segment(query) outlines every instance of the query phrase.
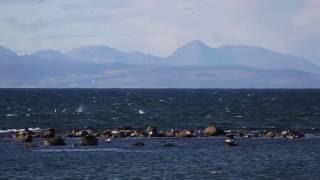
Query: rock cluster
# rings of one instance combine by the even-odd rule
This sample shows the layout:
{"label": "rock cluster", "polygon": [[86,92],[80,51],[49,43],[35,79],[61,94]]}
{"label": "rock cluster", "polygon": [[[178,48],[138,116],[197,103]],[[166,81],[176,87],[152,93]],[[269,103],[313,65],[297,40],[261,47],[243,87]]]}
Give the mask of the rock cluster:
{"label": "rock cluster", "polygon": [[[220,136],[225,137],[225,143],[229,145],[235,145],[235,138],[249,138],[253,137],[276,138],[285,138],[289,139],[302,138],[305,136],[303,133],[297,131],[287,130],[272,130],[250,131],[241,130],[225,131],[213,125],[207,127],[203,130],[198,130],[184,129],[176,130],[172,129],[159,131],[157,127],[151,126],[145,129],[128,127],[117,128],[100,130],[76,129],[66,133],[64,136],[66,138],[80,138],[79,144],[82,146],[93,146],[98,145],[98,138],[105,139],[105,142],[111,143],[111,139],[115,138],[144,137],[171,137],[182,138],[203,137]],[[19,142],[32,142],[33,138],[44,138],[44,145],[53,146],[66,145],[65,140],[60,137],[56,137],[56,132],[54,128],[49,128],[39,131],[32,131],[28,129],[24,129],[13,133],[12,135],[15,140]],[[140,143],[133,144],[137,146],[141,146],[143,145]],[[164,145],[166,146],[172,146],[171,145]]]}

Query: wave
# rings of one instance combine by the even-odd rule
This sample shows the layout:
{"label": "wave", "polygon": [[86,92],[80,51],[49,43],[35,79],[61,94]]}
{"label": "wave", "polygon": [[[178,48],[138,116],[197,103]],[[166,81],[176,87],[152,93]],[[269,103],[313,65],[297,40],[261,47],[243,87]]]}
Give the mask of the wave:
{"label": "wave", "polygon": [[9,117],[13,117],[18,116],[18,114],[10,113],[9,113],[4,116]]}
{"label": "wave", "polygon": [[140,152],[142,151],[136,150],[131,150],[116,148],[84,148],[67,148],[63,149],[37,149],[32,151],[41,152]]}
{"label": "wave", "polygon": [[[13,133],[23,131],[26,129],[8,129],[2,130],[4,129],[0,129],[0,133]],[[40,132],[44,130],[45,129],[42,129],[38,127],[34,128],[28,128],[29,131],[38,132]]]}

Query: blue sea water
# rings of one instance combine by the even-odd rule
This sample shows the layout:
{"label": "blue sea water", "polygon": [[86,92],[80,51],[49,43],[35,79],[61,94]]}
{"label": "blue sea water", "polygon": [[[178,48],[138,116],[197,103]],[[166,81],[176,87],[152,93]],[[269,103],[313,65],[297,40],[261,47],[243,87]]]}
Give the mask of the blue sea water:
{"label": "blue sea water", "polygon": [[[25,147],[25,145],[12,142],[13,141],[8,139],[0,141],[0,158],[1,162],[0,167],[0,179],[4,179],[8,178],[15,179],[298,179],[319,179],[320,171],[320,138],[311,138],[291,140],[281,139],[265,139],[261,138],[251,139],[238,139],[239,146],[235,147],[225,146],[220,138],[164,139],[154,139],[116,139],[112,143],[108,144],[101,141],[97,147],[74,147],[70,144],[78,143],[78,139],[67,139],[68,145],[63,147],[46,147],[42,146],[40,140],[33,143],[39,147]],[[135,147],[130,144],[137,141],[143,141],[146,145],[143,147]],[[173,143],[177,146],[169,147],[163,147],[164,141],[169,143]]]}
{"label": "blue sea water", "polygon": [[0,129],[35,127],[45,128],[52,127],[60,129],[86,128],[101,128],[125,126],[142,127],[150,125],[156,126],[160,128],[203,128],[211,123],[215,123],[219,126],[225,128],[280,128],[303,129],[307,130],[320,128],[320,90],[294,90],[286,89],[278,90],[274,89],[268,90],[240,89],[0,89]]}
{"label": "blue sea water", "polygon": [[[80,142],[77,138],[67,139],[67,146],[61,147],[44,147],[41,139],[36,139],[32,146],[18,143],[9,138],[0,138],[0,179],[320,179],[320,139],[318,135],[320,127],[320,90],[290,90],[216,89],[102,89],[0,89],[0,129],[4,130],[12,128],[37,127],[43,128],[54,127],[62,131],[77,128],[91,128],[100,129],[123,126],[144,127],[151,125],[157,126],[161,129],[176,128],[204,129],[209,123],[214,123],[225,129],[261,129],[268,128],[277,129],[288,128],[302,131],[313,134],[301,139],[259,138],[237,139],[239,146],[235,147],[224,146],[222,138],[192,138],[180,139],[172,138],[114,139],[110,145],[101,140],[97,147],[81,147],[72,145]],[[138,141],[145,142],[145,147],[136,147],[131,144]],[[166,143],[174,143],[174,147],[162,147]]]}

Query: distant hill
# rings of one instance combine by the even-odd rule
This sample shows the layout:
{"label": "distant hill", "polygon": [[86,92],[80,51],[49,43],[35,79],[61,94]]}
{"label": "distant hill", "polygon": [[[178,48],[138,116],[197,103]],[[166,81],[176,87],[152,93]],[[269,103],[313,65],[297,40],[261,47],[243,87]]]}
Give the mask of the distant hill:
{"label": "distant hill", "polygon": [[202,42],[197,40],[188,43],[180,47],[170,55],[167,57],[157,57],[152,55],[139,52],[125,52],[106,46],[88,46],[74,49],[66,53],[66,57],[75,61],[98,63],[120,63],[136,65],[152,65],[175,66],[191,66],[198,65],[196,66],[219,65],[239,65],[262,69],[291,69],[300,70],[308,72],[319,73],[320,71],[320,67],[310,62],[306,59],[299,57],[288,55],[257,47],[243,46],[240,45],[236,46],[223,46],[216,48],[212,48]]}
{"label": "distant hill", "polygon": [[179,48],[172,54],[166,58],[169,63],[175,65],[239,65],[257,68],[262,69],[292,69],[305,71],[309,72],[320,73],[320,67],[313,64],[307,60],[303,58],[297,57],[290,55],[283,54],[262,48],[257,47],[243,46],[223,46],[216,48],[212,48],[200,41],[193,41]]}
{"label": "distant hill", "polygon": [[66,56],[62,53],[58,51],[47,49],[48,50],[43,50],[33,53],[31,56],[41,59],[46,60],[52,60],[59,61],[68,59],[67,56]]}
{"label": "distant hill", "polygon": [[167,57],[157,57],[152,55],[139,52],[126,52],[105,46],[89,46],[77,48],[65,53],[53,50],[44,50],[28,55],[18,55],[13,51],[0,46],[0,87],[91,87],[110,88],[114,87],[157,88],[320,88],[320,68],[303,58],[288,55],[257,47],[241,46],[223,46],[216,48],[212,48],[200,41],[193,41],[182,46]]}
{"label": "distant hill", "polygon": [[77,61],[86,62],[97,63],[101,64],[104,63],[118,63],[146,65],[151,64],[157,64],[161,58],[149,54],[145,54],[140,52],[125,52],[106,46],[87,46],[85,47],[77,48],[70,51],[66,53],[66,57],[67,57],[72,60]]}

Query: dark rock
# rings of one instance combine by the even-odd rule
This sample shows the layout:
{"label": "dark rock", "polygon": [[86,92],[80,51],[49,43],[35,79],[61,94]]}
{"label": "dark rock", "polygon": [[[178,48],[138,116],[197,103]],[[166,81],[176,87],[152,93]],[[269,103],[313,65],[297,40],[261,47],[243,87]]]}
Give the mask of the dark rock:
{"label": "dark rock", "polygon": [[43,136],[45,138],[54,138],[55,136],[55,130],[53,128],[49,128],[45,130],[44,129]]}
{"label": "dark rock", "polygon": [[139,129],[134,129],[131,133],[131,135],[129,136],[134,137],[142,137],[146,136],[146,133],[143,133],[145,132]]}
{"label": "dark rock", "polygon": [[65,140],[60,137],[55,137],[57,138],[48,138],[44,140],[44,145],[51,146],[61,146],[66,145]]}
{"label": "dark rock", "polygon": [[242,132],[238,132],[238,136],[241,137],[245,137],[247,134],[248,133]]}
{"label": "dark rock", "polygon": [[146,130],[147,133],[149,137],[157,137],[158,135],[157,128],[155,127],[148,127]]}
{"label": "dark rock", "polygon": [[97,137],[100,137],[102,133],[103,132],[97,131],[99,132],[94,132],[93,135]]}
{"label": "dark rock", "polygon": [[285,130],[286,131],[282,131],[281,134],[282,137],[290,139],[301,138],[305,137],[305,135],[303,133],[295,131]]}
{"label": "dark rock", "polygon": [[124,132],[120,130],[116,129],[111,131],[112,136],[110,137],[115,138],[121,138],[125,137],[124,134]]}
{"label": "dark rock", "polygon": [[235,139],[235,135],[233,134],[227,134],[226,136],[225,134],[225,139]]}
{"label": "dark rock", "polygon": [[178,131],[174,131],[172,128],[170,131],[167,131],[163,132],[163,137],[175,137],[177,132]]}
{"label": "dark rock", "polygon": [[107,138],[108,138],[112,136],[111,130],[106,130],[102,131],[102,136],[103,136]]}
{"label": "dark rock", "polygon": [[123,137],[130,137],[132,133],[132,130],[120,130],[121,133]]}
{"label": "dark rock", "polygon": [[74,130],[73,129],[72,134],[74,134],[74,137],[84,137],[89,134],[88,131],[84,130]]}
{"label": "dark rock", "polygon": [[182,129],[184,130],[181,130],[177,132],[176,133],[176,137],[184,138],[189,137],[194,137],[193,132],[194,131],[188,130]]}
{"label": "dark rock", "polygon": [[18,132],[13,135],[14,139],[19,142],[32,142],[33,139],[32,132],[27,129],[26,129],[23,131]]}
{"label": "dark rock", "polygon": [[271,138],[276,136],[274,132],[270,131],[268,131],[264,133],[263,136],[266,137],[270,137]]}
{"label": "dark rock", "polygon": [[159,131],[158,133],[158,137],[166,137],[165,132],[166,131]]}
{"label": "dark rock", "polygon": [[223,130],[218,128],[214,126],[210,126],[208,127],[204,130],[204,134],[206,134],[208,136],[221,136],[226,134]]}
{"label": "dark rock", "polygon": [[83,146],[91,146],[98,145],[98,139],[93,135],[87,134],[86,136],[82,137],[81,136],[80,144]]}

